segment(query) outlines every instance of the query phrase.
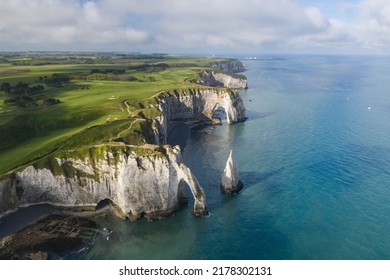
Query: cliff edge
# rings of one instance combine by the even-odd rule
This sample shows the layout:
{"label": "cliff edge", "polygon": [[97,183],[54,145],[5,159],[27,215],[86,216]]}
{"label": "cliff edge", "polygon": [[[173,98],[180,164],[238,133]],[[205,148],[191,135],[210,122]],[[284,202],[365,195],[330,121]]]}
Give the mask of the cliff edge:
{"label": "cliff edge", "polygon": [[151,148],[139,148],[119,145],[121,146],[99,146],[82,150],[65,152],[51,155],[28,166],[12,173],[0,181],[0,215],[24,206],[45,203],[61,207],[67,207],[83,209],[93,209],[102,201],[107,200],[111,202],[113,212],[119,217],[134,220],[144,217],[153,219],[170,215],[178,208],[181,201],[185,200],[184,185],[188,185],[194,197],[194,203],[193,214],[198,215],[206,215],[205,194],[194,175],[181,161],[181,154],[179,148],[167,146]]}
{"label": "cliff edge", "polygon": [[200,72],[198,81],[195,82],[201,85],[215,87],[221,87],[233,89],[247,89],[247,80],[245,76],[241,75],[226,73],[218,71],[217,71],[204,70]]}

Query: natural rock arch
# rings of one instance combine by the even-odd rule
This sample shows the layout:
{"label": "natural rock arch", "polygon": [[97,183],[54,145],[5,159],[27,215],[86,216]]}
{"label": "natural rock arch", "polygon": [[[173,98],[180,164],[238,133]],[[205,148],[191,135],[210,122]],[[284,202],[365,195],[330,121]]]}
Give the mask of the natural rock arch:
{"label": "natural rock arch", "polygon": [[223,120],[227,120],[227,114],[226,110],[224,106],[218,103],[214,106],[214,107],[212,111],[212,116],[211,116],[214,123],[222,123]]}
{"label": "natural rock arch", "polygon": [[183,181],[187,184],[194,198],[193,214],[196,216],[204,216],[208,214],[208,211],[205,205],[205,193],[203,189],[200,185],[196,177],[192,173],[188,167],[180,163],[178,173],[180,179],[179,182],[179,189],[178,196],[179,200],[183,198],[184,194],[183,185],[184,187]]}
{"label": "natural rock arch", "polygon": [[111,199],[107,198],[100,200],[96,205],[95,207],[95,211],[99,211],[102,210],[107,207],[110,207],[112,204],[113,203]]}

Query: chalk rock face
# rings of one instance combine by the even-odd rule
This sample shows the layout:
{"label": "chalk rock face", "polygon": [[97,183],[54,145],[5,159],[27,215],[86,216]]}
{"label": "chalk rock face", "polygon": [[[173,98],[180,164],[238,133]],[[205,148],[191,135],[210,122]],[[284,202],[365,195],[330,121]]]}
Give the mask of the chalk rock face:
{"label": "chalk rock face", "polygon": [[184,121],[193,120],[199,120],[208,121],[212,124],[213,119],[226,119],[227,124],[231,124],[244,121],[246,119],[245,114],[245,107],[239,93],[228,89],[206,88],[202,88],[200,89],[193,89],[183,90],[182,92],[174,91],[161,93],[158,98],[158,105],[162,115],[155,119],[157,139],[155,144],[165,144],[167,137],[167,127],[169,121],[178,120]]}
{"label": "chalk rock face", "polygon": [[246,71],[245,65],[240,61],[236,59],[232,59],[230,60],[222,61],[218,61],[210,63],[209,67],[219,69],[228,72],[237,73]]}
{"label": "chalk rock face", "polygon": [[205,86],[218,87],[223,87],[233,89],[246,89],[247,87],[247,79],[243,76],[212,71],[205,70],[200,73],[200,79],[197,83]]}
{"label": "chalk rock face", "polygon": [[237,193],[243,188],[243,183],[240,181],[239,174],[237,169],[237,165],[232,156],[232,152],[231,150],[223,173],[221,179],[221,191],[224,193],[230,194]]}
{"label": "chalk rock face", "polygon": [[59,157],[51,155],[18,171],[12,173],[0,179],[0,216],[23,206],[46,203],[58,206],[74,208],[75,207],[93,209],[100,201],[109,199],[112,203],[114,212],[119,217],[135,220],[143,216],[153,219],[170,215],[177,209],[184,196],[183,186],[185,181],[188,185],[195,199],[193,213],[197,215],[206,215],[205,194],[194,175],[181,161],[181,155],[179,147],[163,146],[163,152],[143,150],[136,150],[126,146],[101,146],[90,148],[82,153],[71,151],[68,156]]}

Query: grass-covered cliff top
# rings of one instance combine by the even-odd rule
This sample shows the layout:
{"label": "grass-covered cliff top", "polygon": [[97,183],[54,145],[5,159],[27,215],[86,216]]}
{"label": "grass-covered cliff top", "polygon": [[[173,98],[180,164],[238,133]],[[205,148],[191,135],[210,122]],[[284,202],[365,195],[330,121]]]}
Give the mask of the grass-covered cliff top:
{"label": "grass-covered cliff top", "polygon": [[[113,144],[111,145],[98,145],[87,147],[85,146],[75,150],[60,150],[51,154],[33,161],[32,165],[37,169],[41,169],[45,168],[50,170],[55,175],[68,177],[68,178],[76,176],[97,179],[101,175],[98,167],[102,160],[107,160],[108,164],[112,165],[113,167],[117,165],[123,155],[131,156],[134,158],[142,157],[161,158],[167,158],[166,148],[162,147],[150,145],[151,146],[130,146],[118,144]],[[80,161],[90,165],[92,172],[87,173],[76,168],[73,161]],[[21,170],[24,168],[21,165]]]}
{"label": "grass-covered cliff top", "polygon": [[0,53],[0,175],[36,158],[46,155],[52,152],[109,143],[121,143],[139,145],[150,141],[153,136],[148,133],[149,121],[160,114],[154,107],[154,97],[160,92],[176,90],[180,92],[190,88],[202,87],[191,82],[202,69],[224,66],[235,67],[236,60],[216,58],[162,55],[158,54],[149,55],[135,54],[95,53],[30,53]]}

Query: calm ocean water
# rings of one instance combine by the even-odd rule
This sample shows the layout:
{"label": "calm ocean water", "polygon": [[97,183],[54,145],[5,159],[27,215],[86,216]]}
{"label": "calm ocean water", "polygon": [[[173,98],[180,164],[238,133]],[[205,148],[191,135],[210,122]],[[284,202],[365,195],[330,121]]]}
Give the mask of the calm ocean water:
{"label": "calm ocean water", "polygon": [[[207,204],[211,214],[208,218],[196,218],[191,215],[192,200],[173,217],[153,222],[142,220],[135,223],[121,221],[107,214],[98,218],[99,224],[114,232],[107,238],[100,237],[89,251],[75,257],[91,259],[390,259],[390,78],[390,57],[302,56],[283,56],[282,59],[246,60],[249,89],[242,94],[247,110],[248,120],[241,124],[206,127],[191,131],[184,153],[184,161],[192,169],[207,193]],[[231,148],[245,186],[240,194],[232,196],[222,195],[219,188],[220,177]]]}

